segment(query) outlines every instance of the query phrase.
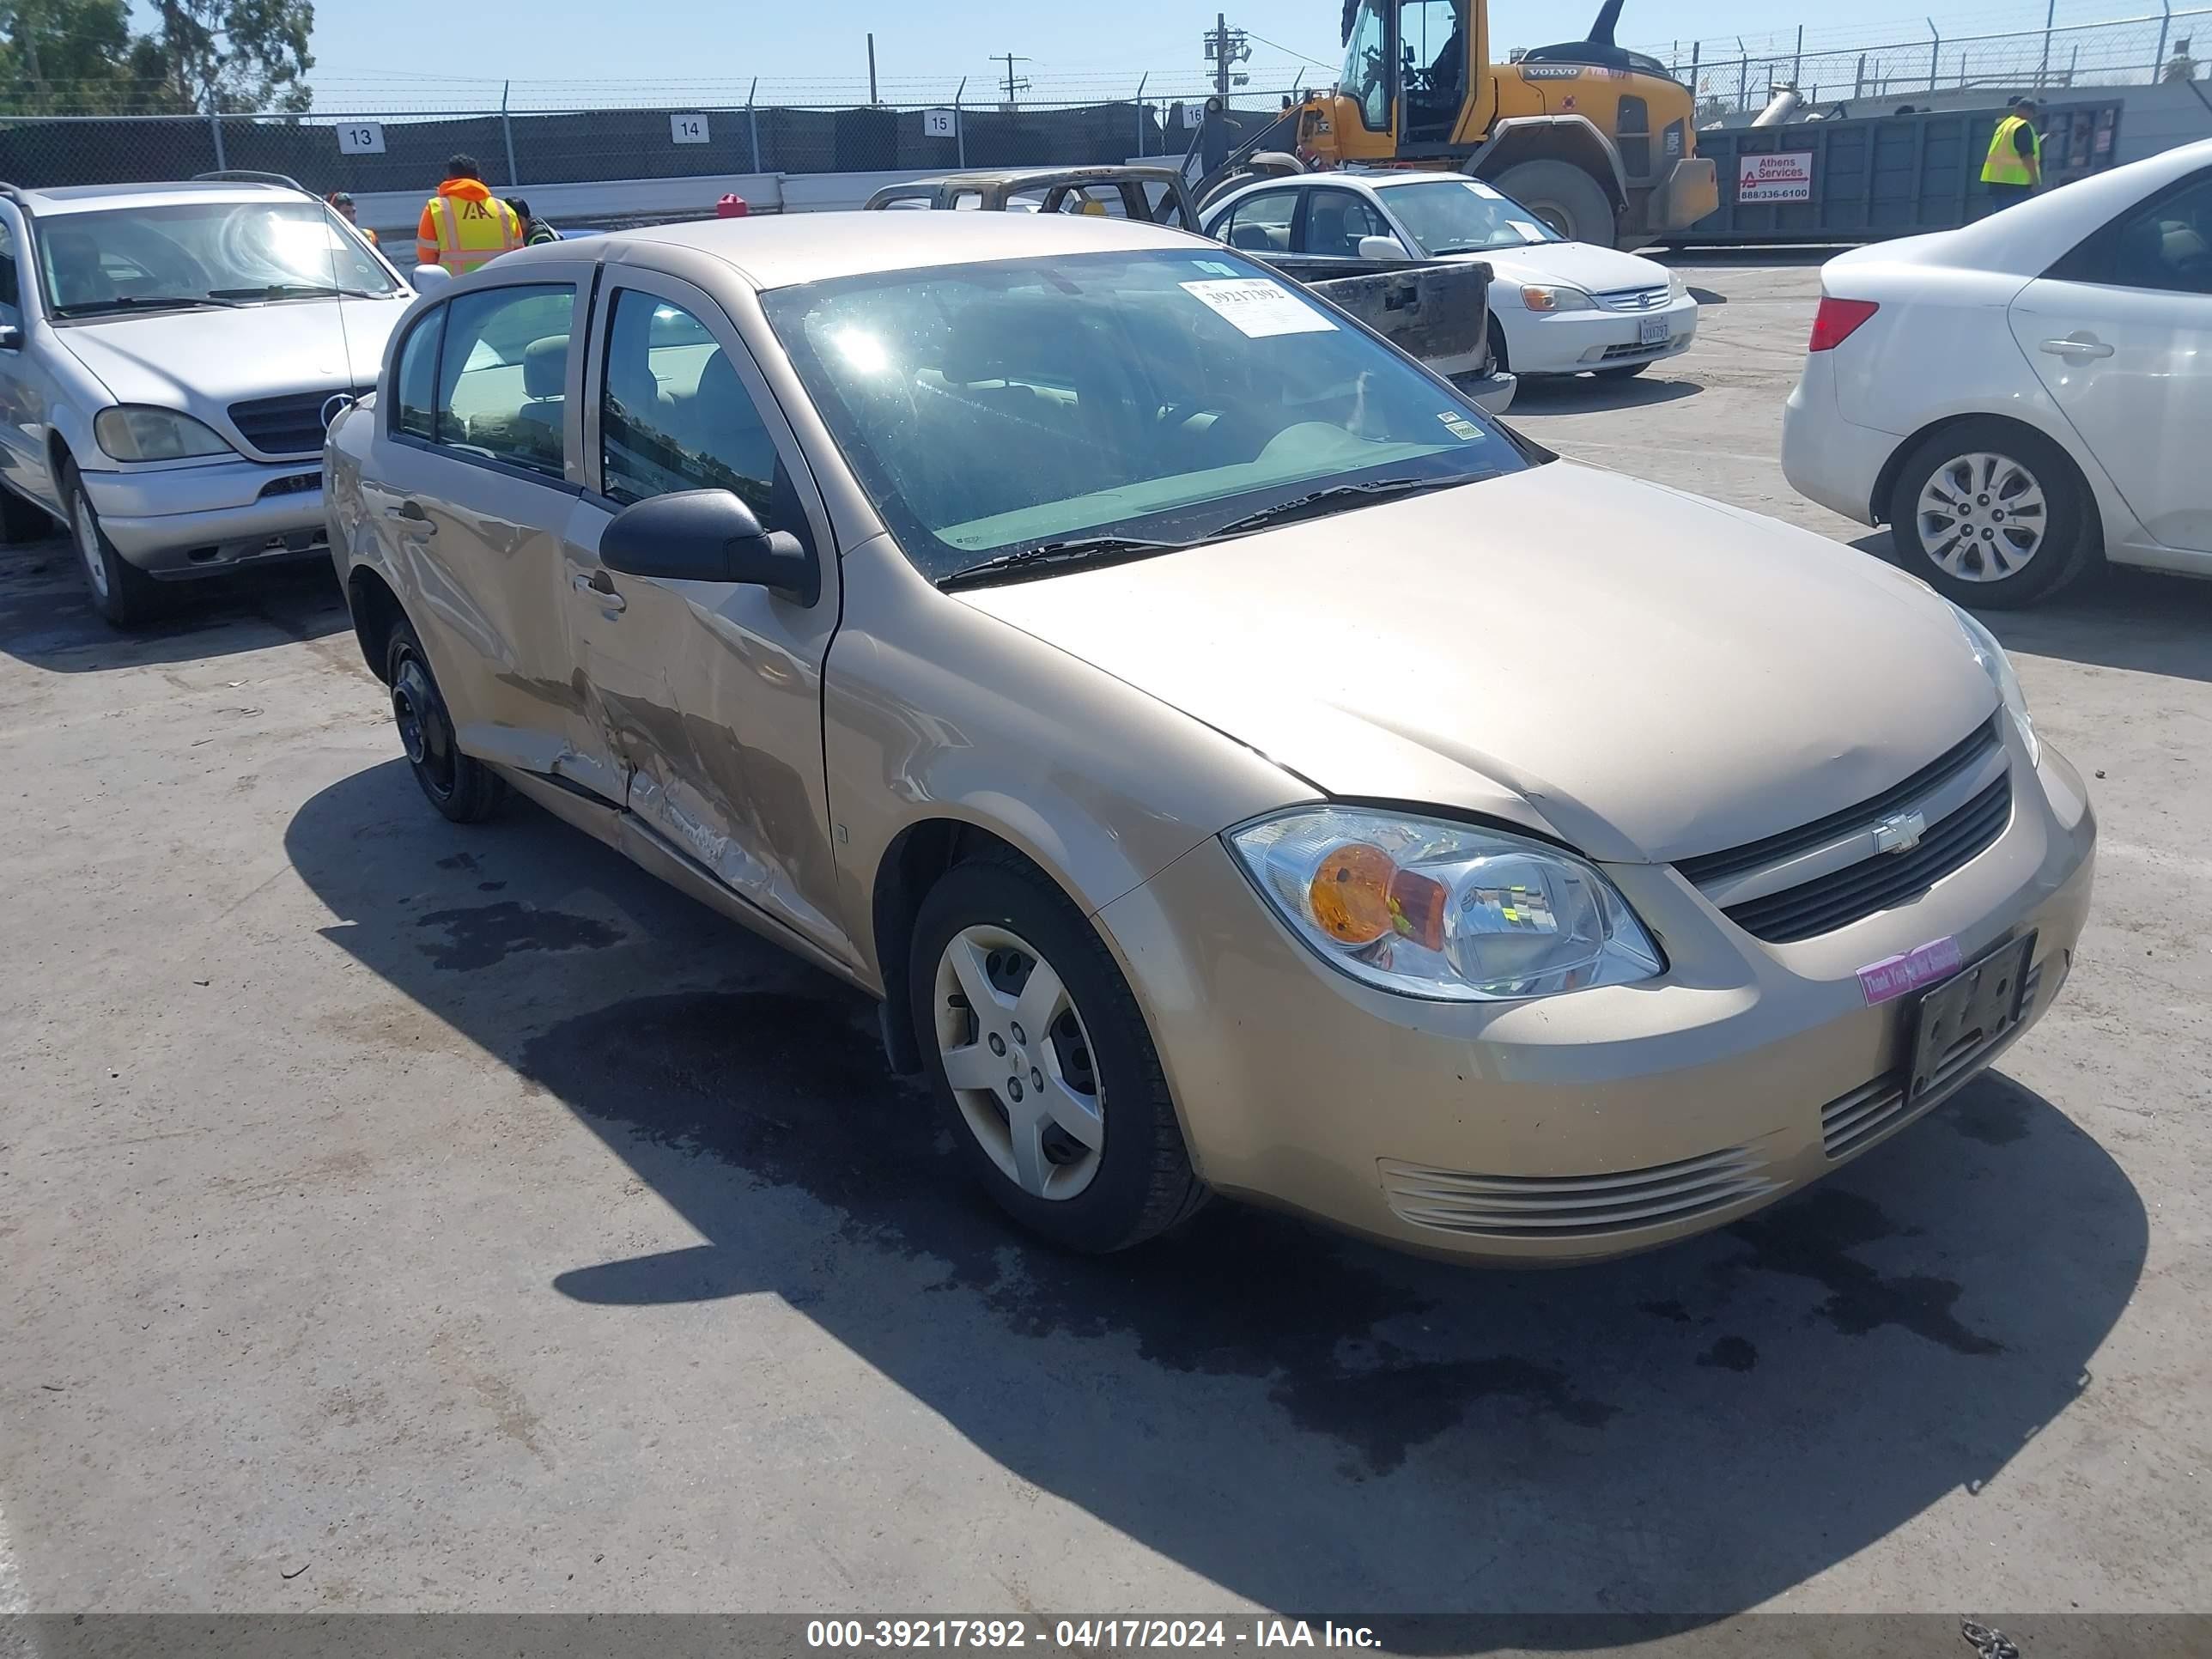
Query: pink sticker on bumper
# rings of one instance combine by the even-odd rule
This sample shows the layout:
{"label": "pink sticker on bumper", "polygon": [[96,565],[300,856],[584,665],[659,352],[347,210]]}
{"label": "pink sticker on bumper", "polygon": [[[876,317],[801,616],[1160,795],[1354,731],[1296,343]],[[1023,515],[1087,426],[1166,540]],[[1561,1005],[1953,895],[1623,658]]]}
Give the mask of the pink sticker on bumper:
{"label": "pink sticker on bumper", "polygon": [[1868,1005],[1880,1004],[1955,973],[1963,963],[1962,953],[1955,938],[1948,938],[1923,945],[1911,951],[1863,967],[1856,974]]}

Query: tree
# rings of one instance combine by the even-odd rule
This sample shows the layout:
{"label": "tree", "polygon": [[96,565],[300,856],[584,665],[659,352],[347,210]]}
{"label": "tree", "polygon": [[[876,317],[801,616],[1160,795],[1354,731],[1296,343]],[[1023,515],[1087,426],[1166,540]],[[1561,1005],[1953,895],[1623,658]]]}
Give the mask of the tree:
{"label": "tree", "polygon": [[139,88],[134,87],[133,42],[125,0],[0,0],[0,64],[4,64],[5,91],[0,97],[10,112],[27,113],[86,108],[103,110],[131,108]]}
{"label": "tree", "polygon": [[303,76],[314,62],[308,48],[314,15],[312,0],[160,0],[157,43],[165,63],[167,84],[187,107],[206,108],[210,101],[224,112],[304,111],[311,106],[313,94]]}

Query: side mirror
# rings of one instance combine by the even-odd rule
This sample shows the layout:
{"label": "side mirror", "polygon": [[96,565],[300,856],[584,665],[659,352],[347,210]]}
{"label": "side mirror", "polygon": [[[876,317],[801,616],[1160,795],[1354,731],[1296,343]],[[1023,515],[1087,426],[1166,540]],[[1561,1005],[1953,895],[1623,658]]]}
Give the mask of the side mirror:
{"label": "side mirror", "polygon": [[441,264],[424,264],[413,267],[410,284],[419,293],[434,286],[452,280],[452,273]]}
{"label": "side mirror", "polygon": [[1409,263],[1411,257],[1395,235],[1369,234],[1360,237],[1358,246],[1358,257],[1366,260],[1382,263]]}
{"label": "side mirror", "polygon": [[18,351],[22,346],[23,339],[21,329],[16,325],[9,323],[0,323],[0,351]]}
{"label": "side mirror", "polygon": [[606,526],[600,538],[599,557],[607,568],[629,574],[664,579],[759,586],[810,606],[820,597],[821,574],[816,558],[790,533],[763,532],[752,511],[736,495],[726,489],[699,489],[656,496],[624,507]]}

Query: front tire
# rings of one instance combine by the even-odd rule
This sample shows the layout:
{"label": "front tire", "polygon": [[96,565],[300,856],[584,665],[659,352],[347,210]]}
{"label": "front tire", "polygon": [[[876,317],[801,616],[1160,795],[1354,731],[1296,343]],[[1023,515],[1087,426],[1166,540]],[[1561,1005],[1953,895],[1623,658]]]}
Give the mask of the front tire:
{"label": "front tire", "polygon": [[2094,508],[2086,482],[2063,449],[2039,434],[2005,421],[1977,417],[1943,428],[1917,446],[1899,468],[1888,507],[1893,543],[1901,563],[1956,603],[1973,608],[2020,607],[2049,597],[2081,576],[2100,553]]}
{"label": "front tire", "polygon": [[164,610],[166,599],[154,578],[124,559],[100,526],[97,513],[75,464],[64,462],[61,477],[64,499],[69,508],[68,529],[93,607],[111,626],[126,630],[151,620]]}
{"label": "front tire", "polygon": [[957,866],[927,895],[916,921],[908,976],[910,1012],[927,1075],[964,1163],[998,1204],[1024,1227],[1066,1249],[1095,1255],[1122,1249],[1156,1236],[1194,1213],[1208,1194],[1192,1168],[1158,1059],[1134,995],[1089,921],[1038,871],[1012,855]]}
{"label": "front tire", "polygon": [[1520,203],[1555,231],[1567,239],[1608,248],[1614,245],[1617,219],[1605,192],[1589,173],[1571,163],[1553,158],[1522,162],[1488,181],[1493,187]]}
{"label": "front tire", "polygon": [[491,817],[504,799],[507,786],[489,767],[459,750],[453,726],[417,636],[404,618],[394,624],[386,641],[386,665],[395,720],[410,769],[424,795],[444,817],[457,823],[473,823]]}

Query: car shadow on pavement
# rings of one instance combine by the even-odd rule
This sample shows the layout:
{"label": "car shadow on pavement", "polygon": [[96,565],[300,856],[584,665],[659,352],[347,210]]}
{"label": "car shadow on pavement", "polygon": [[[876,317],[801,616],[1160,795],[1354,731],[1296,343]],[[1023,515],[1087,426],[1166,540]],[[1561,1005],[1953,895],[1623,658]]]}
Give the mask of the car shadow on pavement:
{"label": "car shadow on pavement", "polygon": [[0,550],[0,653],[57,673],[86,672],[211,659],[319,637],[350,629],[349,614],[329,562],[319,560],[164,586],[173,608],[156,622],[126,633],[112,629],[92,608],[71,543],[59,539]]}
{"label": "car shadow on pavement", "polygon": [[1070,1258],[1022,1239],[962,1177],[927,1096],[884,1072],[871,1001],[737,930],[547,816],[521,805],[473,831],[436,818],[398,760],[345,777],[305,804],[286,835],[292,865],[335,918],[325,938],[543,1091],[544,1109],[573,1112],[612,1152],[707,1242],[640,1258],[580,1220],[573,1259],[544,1263],[544,1296],[626,1310],[604,1340],[637,1345],[640,1310],[771,1292],[1008,1470],[1239,1596],[1272,1607],[1374,1611],[1733,1613],[1788,1591],[1906,1524],[1942,1498],[2004,1481],[2009,1458],[2097,1382],[2092,1361],[2142,1272],[2148,1223],[2136,1191],[2107,1153],[2043,1097],[1995,1074],[1831,1181],[1712,1236],[1623,1262],[1553,1273],[1485,1273],[1397,1255],[1290,1218],[1218,1200],[1177,1235],[1106,1261]]}
{"label": "car shadow on pavement", "polygon": [[[2212,582],[2130,567],[2108,567],[2090,571],[2057,596],[2020,610],[1978,609],[1976,613],[2008,650],[2094,665],[2212,683]],[[1893,559],[1891,532],[1885,528],[1855,538],[1850,544],[1877,558]]]}
{"label": "car shadow on pavement", "polygon": [[1570,414],[1650,407],[1691,398],[1705,389],[1698,381],[1666,379],[1656,371],[1648,371],[1644,375],[1625,380],[1607,380],[1587,374],[1529,376],[1520,379],[1504,417],[1509,421],[1520,413]]}

